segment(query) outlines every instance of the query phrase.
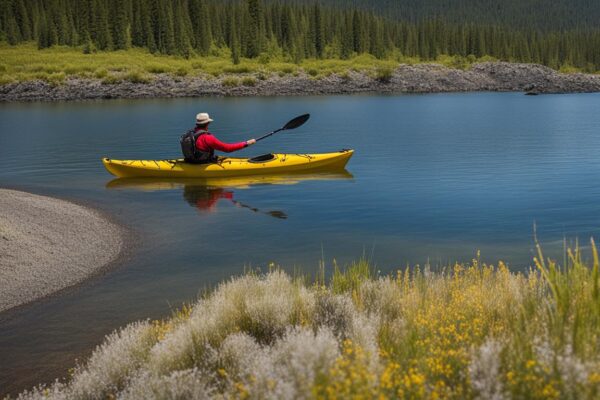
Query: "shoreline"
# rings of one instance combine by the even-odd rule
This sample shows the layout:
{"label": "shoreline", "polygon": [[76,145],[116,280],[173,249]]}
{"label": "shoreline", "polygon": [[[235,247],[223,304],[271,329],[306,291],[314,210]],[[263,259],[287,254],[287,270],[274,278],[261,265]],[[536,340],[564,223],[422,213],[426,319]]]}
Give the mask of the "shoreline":
{"label": "shoreline", "polygon": [[262,76],[253,73],[245,74],[226,74],[218,78],[205,76],[185,77],[175,77],[166,73],[153,75],[149,82],[135,82],[124,80],[114,83],[104,83],[101,79],[69,78],[62,84],[53,84],[40,80],[6,84],[0,87],[0,102],[69,101],[108,99],[171,98],[181,97],[327,95],[359,93],[379,93],[383,94],[494,91],[526,92],[532,94],[600,92],[600,75],[578,73],[566,74],[538,64],[498,62],[475,63],[470,70],[453,69],[437,64],[400,65],[387,76],[376,77],[368,72],[351,71],[343,74],[335,74],[317,79],[305,73]]}
{"label": "shoreline", "polygon": [[6,188],[0,188],[0,240],[3,246],[0,255],[0,315],[7,316],[23,307],[80,286],[93,277],[101,275],[120,263],[129,253],[128,233],[124,227],[101,211],[73,201]]}

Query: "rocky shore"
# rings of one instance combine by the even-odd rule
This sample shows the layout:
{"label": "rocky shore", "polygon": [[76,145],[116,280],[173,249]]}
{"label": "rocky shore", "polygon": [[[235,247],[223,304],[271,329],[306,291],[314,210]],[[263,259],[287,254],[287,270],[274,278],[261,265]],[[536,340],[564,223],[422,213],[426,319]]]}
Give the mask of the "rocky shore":
{"label": "rocky shore", "polygon": [[104,269],[117,259],[124,247],[124,230],[94,210],[64,200],[17,191],[0,188],[0,312],[42,298],[60,290],[77,284]]}
{"label": "rocky shore", "polygon": [[524,91],[532,94],[594,92],[600,91],[600,75],[586,74],[563,74],[542,65],[499,62],[476,63],[470,70],[453,69],[435,64],[401,65],[389,76],[378,78],[369,73],[355,72],[339,75],[335,74],[317,79],[305,74],[279,76],[275,74],[261,77],[251,74],[237,75],[225,75],[219,78],[209,77],[176,77],[166,74],[157,74],[148,82],[121,81],[116,83],[106,83],[98,79],[69,78],[63,84],[55,85],[42,81],[35,81],[7,84],[0,87],[0,102],[23,101],[56,101],[121,98],[154,98],[220,96],[322,95],[371,92],[378,93],[422,93],[480,91]]}

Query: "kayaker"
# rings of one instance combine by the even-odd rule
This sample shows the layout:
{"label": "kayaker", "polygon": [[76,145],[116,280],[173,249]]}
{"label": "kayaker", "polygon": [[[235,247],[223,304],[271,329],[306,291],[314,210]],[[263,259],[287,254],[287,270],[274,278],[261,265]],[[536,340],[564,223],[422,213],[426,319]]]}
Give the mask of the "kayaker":
{"label": "kayaker", "polygon": [[199,113],[196,117],[196,124],[195,128],[189,131],[181,137],[180,141],[185,160],[186,162],[195,163],[209,163],[218,161],[214,154],[215,150],[230,153],[244,148],[255,143],[256,139],[251,139],[243,142],[233,143],[223,143],[208,131],[208,127],[213,120],[208,113]]}

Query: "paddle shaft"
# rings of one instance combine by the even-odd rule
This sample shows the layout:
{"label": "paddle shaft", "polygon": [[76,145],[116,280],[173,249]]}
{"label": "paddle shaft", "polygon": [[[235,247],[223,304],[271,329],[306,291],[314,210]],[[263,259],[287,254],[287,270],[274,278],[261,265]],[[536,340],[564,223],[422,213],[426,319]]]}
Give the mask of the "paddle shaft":
{"label": "paddle shaft", "polygon": [[274,134],[284,129],[281,128],[279,129],[274,131],[267,134],[256,139],[257,142],[268,137],[269,137]]}
{"label": "paddle shaft", "polygon": [[285,130],[295,129],[298,127],[302,125],[309,119],[310,115],[309,114],[305,114],[300,116],[299,116],[291,120],[283,127],[258,138],[256,141],[257,142],[261,140],[271,136],[276,133]]}

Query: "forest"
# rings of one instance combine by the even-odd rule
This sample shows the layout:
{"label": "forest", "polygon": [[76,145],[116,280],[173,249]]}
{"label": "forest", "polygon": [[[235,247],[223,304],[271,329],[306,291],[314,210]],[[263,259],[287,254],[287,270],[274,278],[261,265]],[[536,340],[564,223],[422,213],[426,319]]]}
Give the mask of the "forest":
{"label": "forest", "polygon": [[[501,17],[491,18],[495,13],[489,10],[479,18],[473,13],[478,9],[467,7],[476,0],[460,0],[453,9],[445,9],[440,1],[428,0],[419,6],[409,7],[414,1],[368,3],[360,1],[349,2],[331,1],[324,3],[316,2],[244,0],[219,1],[215,0],[0,0],[0,40],[12,45],[34,41],[41,50],[56,45],[81,46],[84,52],[119,50],[135,47],[146,48],[151,52],[185,57],[220,54],[219,49],[227,48],[235,64],[242,58],[286,59],[298,63],[305,59],[347,59],[366,52],[380,59],[399,59],[403,57],[414,57],[423,60],[434,60],[441,55],[482,57],[487,56],[506,61],[539,63],[556,69],[566,66],[589,72],[600,71],[600,31],[584,18],[579,26],[571,17],[568,24],[557,24],[555,29],[549,26],[509,24],[511,13],[496,13]],[[560,12],[562,8],[550,5],[546,11],[552,14]],[[465,7],[470,10],[463,19],[457,17]],[[518,21],[519,7],[515,7],[512,20]],[[588,4],[585,0],[576,0]]]}

